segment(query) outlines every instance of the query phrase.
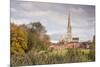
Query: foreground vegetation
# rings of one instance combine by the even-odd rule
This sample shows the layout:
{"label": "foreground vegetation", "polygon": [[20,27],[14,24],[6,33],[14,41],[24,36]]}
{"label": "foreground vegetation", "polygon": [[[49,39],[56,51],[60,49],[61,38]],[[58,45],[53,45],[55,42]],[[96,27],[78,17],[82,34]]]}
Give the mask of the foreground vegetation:
{"label": "foreground vegetation", "polygon": [[94,39],[90,47],[90,49],[86,49],[74,48],[58,50],[52,49],[48,49],[50,44],[50,39],[48,35],[46,33],[45,27],[39,22],[33,22],[35,23],[31,23],[26,25],[17,25],[13,23],[11,23],[11,40],[10,38],[11,44],[11,66],[15,66],[30,65],[46,64],[52,64],[67,63],[83,62],[86,62],[95,61],[95,36]]}
{"label": "foreground vegetation", "polygon": [[83,62],[87,62],[94,61],[94,59],[91,59],[90,56],[90,51],[91,50],[87,49],[83,51],[83,49],[68,49],[60,50],[56,50],[48,51],[50,50],[46,51],[38,51],[40,52],[36,51],[33,51],[34,49],[30,51],[26,54],[22,55],[14,55],[10,58],[13,59],[11,62],[13,65],[31,65],[46,64],[55,64],[64,63],[68,63]]}

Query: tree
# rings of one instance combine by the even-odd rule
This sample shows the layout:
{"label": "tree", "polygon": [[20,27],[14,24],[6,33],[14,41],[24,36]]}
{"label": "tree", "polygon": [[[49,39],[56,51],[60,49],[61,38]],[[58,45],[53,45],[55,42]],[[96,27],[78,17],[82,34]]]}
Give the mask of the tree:
{"label": "tree", "polygon": [[42,34],[40,33],[45,33],[46,31],[44,26],[39,22],[33,22],[35,23],[30,23],[29,26],[32,32],[36,33],[38,35]]}
{"label": "tree", "polygon": [[92,61],[95,61],[95,36],[93,36],[93,40],[91,45],[90,48],[90,52],[89,56]]}
{"label": "tree", "polygon": [[31,23],[27,25],[28,29],[28,42],[29,48],[35,48],[40,50],[41,49],[46,49],[47,48],[47,44],[46,46],[47,42],[48,40],[49,42],[49,38],[50,39],[48,35],[46,35],[46,31],[44,26],[39,22],[33,22],[35,23]]}
{"label": "tree", "polygon": [[27,46],[27,33],[25,29],[24,28],[14,24],[15,23],[11,23],[11,36],[10,34],[11,38],[10,40],[11,44],[11,54],[22,54],[26,52],[24,51],[26,51],[28,47]]}

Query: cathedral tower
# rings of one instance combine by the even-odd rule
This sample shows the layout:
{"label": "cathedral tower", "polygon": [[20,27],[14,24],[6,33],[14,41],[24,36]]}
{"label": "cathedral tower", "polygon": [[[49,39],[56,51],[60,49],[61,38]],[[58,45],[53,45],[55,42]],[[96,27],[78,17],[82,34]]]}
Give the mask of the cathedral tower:
{"label": "cathedral tower", "polygon": [[66,44],[72,41],[72,30],[71,23],[70,19],[71,21],[70,16],[70,11],[68,17],[68,22],[66,28],[66,33],[61,37],[60,42]]}
{"label": "cathedral tower", "polygon": [[71,42],[72,40],[72,30],[70,18],[70,12],[68,16],[68,20],[67,31],[67,42]]}

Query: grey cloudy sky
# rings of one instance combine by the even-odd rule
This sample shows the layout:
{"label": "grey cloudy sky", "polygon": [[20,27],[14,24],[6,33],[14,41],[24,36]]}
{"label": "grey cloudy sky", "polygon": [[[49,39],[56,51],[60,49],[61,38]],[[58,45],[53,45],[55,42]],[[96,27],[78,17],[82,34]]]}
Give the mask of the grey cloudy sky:
{"label": "grey cloudy sky", "polygon": [[45,27],[47,31],[47,34],[49,34],[52,41],[59,41],[59,40],[62,36],[67,30],[66,31],[67,27],[68,15],[70,9],[71,19],[72,29],[72,33],[73,37],[79,37],[81,42],[82,41],[90,40],[92,39],[94,34],[95,34],[95,6],[91,5],[76,5],[68,4],[52,3],[37,2],[33,2],[19,1],[13,1],[11,0],[11,21],[15,21],[16,24],[27,24],[31,22],[33,22],[40,21]]}

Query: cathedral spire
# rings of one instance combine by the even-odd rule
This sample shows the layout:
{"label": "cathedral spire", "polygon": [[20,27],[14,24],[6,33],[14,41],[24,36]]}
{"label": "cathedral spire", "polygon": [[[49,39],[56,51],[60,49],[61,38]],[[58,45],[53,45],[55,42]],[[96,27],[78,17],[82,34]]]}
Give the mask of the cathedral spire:
{"label": "cathedral spire", "polygon": [[71,23],[70,19],[71,21],[70,16],[70,10],[68,15],[68,19],[67,32],[67,41],[70,42],[71,42],[72,38],[72,32]]}
{"label": "cathedral spire", "polygon": [[64,42],[62,43],[66,44],[72,41],[72,32],[71,21],[70,16],[70,12],[68,13],[67,24],[66,29],[67,31],[66,32],[60,40],[60,42]]}
{"label": "cathedral spire", "polygon": [[71,26],[70,17],[70,13],[69,11],[68,20],[67,32],[68,34],[70,32],[71,34]]}

